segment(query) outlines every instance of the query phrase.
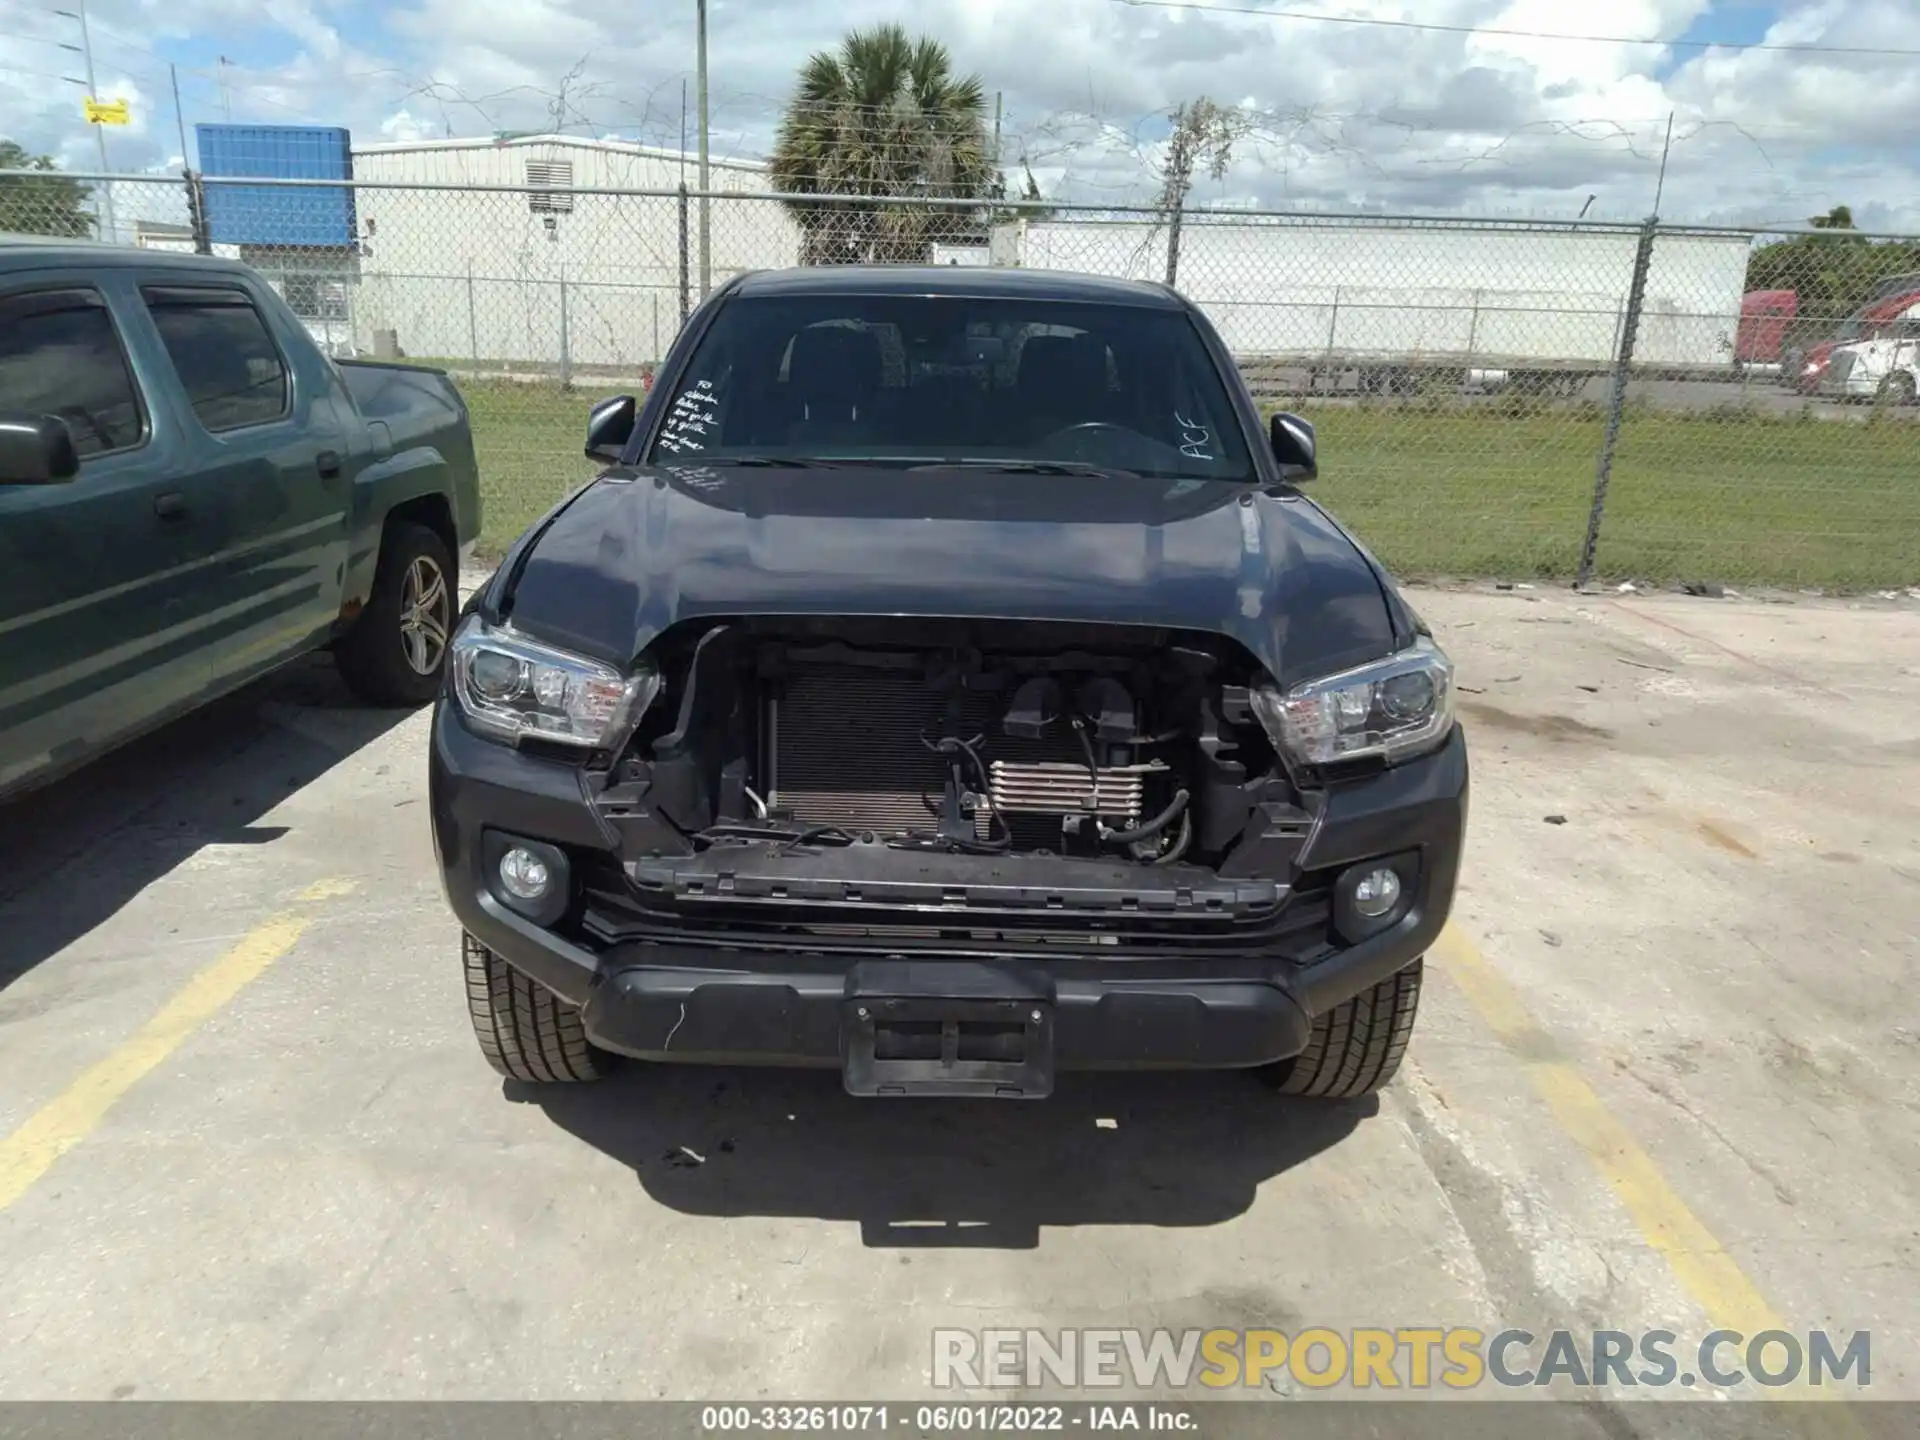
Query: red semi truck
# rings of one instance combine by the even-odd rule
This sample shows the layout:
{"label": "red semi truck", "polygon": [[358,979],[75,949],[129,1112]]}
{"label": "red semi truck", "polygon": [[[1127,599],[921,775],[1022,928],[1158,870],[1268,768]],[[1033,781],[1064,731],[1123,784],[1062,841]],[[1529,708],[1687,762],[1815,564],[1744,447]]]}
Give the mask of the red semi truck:
{"label": "red semi truck", "polygon": [[1744,369],[1764,370],[1782,365],[1787,333],[1799,313],[1797,292],[1788,289],[1749,292],[1743,297],[1736,335],[1734,356],[1736,365]]}

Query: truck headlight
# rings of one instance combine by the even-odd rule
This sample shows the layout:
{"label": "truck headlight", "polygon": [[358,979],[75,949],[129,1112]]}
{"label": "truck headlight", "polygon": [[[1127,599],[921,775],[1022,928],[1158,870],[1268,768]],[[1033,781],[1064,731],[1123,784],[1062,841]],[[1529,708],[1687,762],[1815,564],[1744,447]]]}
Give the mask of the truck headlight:
{"label": "truck headlight", "polygon": [[527,737],[584,748],[615,748],[629,736],[660,689],[660,675],[644,665],[625,675],[608,665],[536,642],[506,627],[491,628],[476,613],[459,627],[451,646],[453,692],[469,724],[479,732],[514,744]]}
{"label": "truck headlight", "polygon": [[1250,697],[1253,709],[1276,746],[1301,765],[1313,768],[1343,761],[1376,758],[1391,763],[1435,749],[1445,740],[1455,723],[1453,666],[1432,639],[1421,635],[1414,645],[1381,661],[1298,685],[1284,692],[1272,684],[1255,688]]}

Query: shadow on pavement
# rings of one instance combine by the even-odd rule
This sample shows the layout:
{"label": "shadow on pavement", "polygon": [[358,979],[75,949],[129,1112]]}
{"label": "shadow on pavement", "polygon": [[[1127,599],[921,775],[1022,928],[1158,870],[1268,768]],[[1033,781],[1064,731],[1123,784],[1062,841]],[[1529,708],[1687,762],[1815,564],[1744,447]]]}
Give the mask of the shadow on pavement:
{"label": "shadow on pavement", "polygon": [[326,655],[308,656],[57,781],[0,806],[0,946],[0,990],[116,913],[132,898],[209,845],[271,845],[285,828],[255,823],[288,797],[409,716],[412,711],[364,709],[347,691]]}
{"label": "shadow on pavement", "polygon": [[854,1099],[843,1091],[838,1072],[629,1065],[608,1080],[590,1086],[505,1086],[509,1100],[539,1104],[556,1124],[633,1169],[649,1197],[679,1212],[705,1216],[803,1217],[858,1222],[869,1247],[1033,1248],[1043,1228],[1089,1225],[1208,1226],[1247,1211],[1260,1184],[1333,1146],[1378,1109],[1375,1101],[1347,1104],[1287,1100],[1245,1073],[1063,1074],[1051,1099],[1037,1102]]}

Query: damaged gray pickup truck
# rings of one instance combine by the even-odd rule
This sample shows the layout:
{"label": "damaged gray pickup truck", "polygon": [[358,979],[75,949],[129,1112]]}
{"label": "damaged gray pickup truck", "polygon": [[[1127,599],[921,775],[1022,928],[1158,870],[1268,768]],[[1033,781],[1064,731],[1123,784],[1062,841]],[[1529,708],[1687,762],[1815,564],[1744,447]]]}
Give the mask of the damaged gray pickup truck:
{"label": "damaged gray pickup truck", "polygon": [[432,730],[431,813],[446,894],[461,924],[472,1021],[487,1059],[519,1081],[592,1080],[615,1059],[836,1067],[855,1095],[1045,1097],[1063,1069],[1256,1069],[1286,1092],[1343,1098],[1374,1091],[1395,1073],[1413,1027],[1425,952],[1447,919],[1460,858],[1469,782],[1448,660],[1379,565],[1302,491],[1317,469],[1311,425],[1259,412],[1206,317],[1167,287],[1007,269],[824,268],[748,275],[724,285],[690,318],[643,410],[624,397],[594,408],[586,448],[609,468],[528,530],[464,615]]}

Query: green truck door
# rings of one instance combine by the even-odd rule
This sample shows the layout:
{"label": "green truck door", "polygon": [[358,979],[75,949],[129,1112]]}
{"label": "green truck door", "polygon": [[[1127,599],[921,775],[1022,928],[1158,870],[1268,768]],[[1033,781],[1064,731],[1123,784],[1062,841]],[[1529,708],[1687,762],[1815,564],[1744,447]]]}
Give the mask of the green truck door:
{"label": "green truck door", "polygon": [[78,477],[61,485],[0,485],[0,787],[42,765],[64,766],[66,759],[138,729],[182,694],[181,639],[190,618],[190,554],[183,537],[154,511],[171,435],[155,423],[107,298],[91,278],[39,270],[11,276],[0,288],[0,409],[57,414],[67,422],[82,462]]}
{"label": "green truck door", "polygon": [[311,647],[338,617],[347,543],[350,466],[348,441],[317,353],[306,371],[288,359],[293,347],[277,340],[269,316],[281,318],[273,301],[235,280],[183,282],[179,278],[143,280],[138,292],[159,339],[187,444],[186,462],[168,499],[195,550],[201,576],[195,599],[204,688],[219,689]]}

